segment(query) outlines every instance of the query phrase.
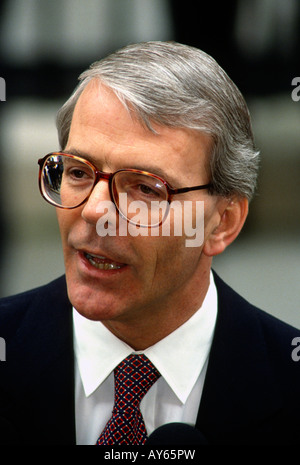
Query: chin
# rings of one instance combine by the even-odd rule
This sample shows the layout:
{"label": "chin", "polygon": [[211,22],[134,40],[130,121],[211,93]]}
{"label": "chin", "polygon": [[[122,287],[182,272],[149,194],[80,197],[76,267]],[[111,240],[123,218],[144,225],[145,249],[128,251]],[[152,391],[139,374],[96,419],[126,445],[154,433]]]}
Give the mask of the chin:
{"label": "chin", "polygon": [[115,298],[105,294],[107,293],[98,291],[82,284],[77,285],[73,283],[68,286],[68,293],[69,299],[73,307],[83,316],[91,320],[98,321],[110,319],[114,318],[118,312],[116,306]]}

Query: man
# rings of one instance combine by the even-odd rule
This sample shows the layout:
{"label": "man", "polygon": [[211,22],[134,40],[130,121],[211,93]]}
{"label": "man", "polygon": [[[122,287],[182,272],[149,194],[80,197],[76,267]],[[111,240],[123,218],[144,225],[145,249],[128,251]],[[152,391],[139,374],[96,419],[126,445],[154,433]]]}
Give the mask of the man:
{"label": "man", "polygon": [[[61,151],[49,154],[40,160],[40,190],[45,199],[56,207],[64,254],[66,276],[38,289],[2,300],[0,315],[1,336],[6,340],[6,363],[1,365],[1,398],[2,442],[29,444],[145,444],[149,435],[163,425],[175,423],[191,425],[207,444],[296,444],[298,440],[300,371],[292,356],[292,342],[300,332],[253,307],[234,292],[211,270],[213,257],[223,252],[239,234],[247,216],[249,202],[255,189],[258,161],[247,107],[240,92],[214,60],[199,50],[176,43],[150,42],[129,46],[96,63],[82,75],[80,85],[59,112],[57,121]],[[179,235],[176,228],[183,225],[184,219],[191,221],[193,232],[202,227],[202,240],[192,247],[186,242],[190,238],[183,227]],[[134,373],[138,366],[151,374],[151,382]],[[136,377],[123,386],[122,381],[132,372]],[[162,234],[165,223],[169,226],[169,234]],[[204,204],[202,222],[198,218]],[[166,438],[172,444],[173,433]],[[135,406],[126,403],[134,398]],[[153,205],[159,207],[153,216]],[[145,385],[143,394],[136,394]],[[190,443],[185,435],[182,442]]]}

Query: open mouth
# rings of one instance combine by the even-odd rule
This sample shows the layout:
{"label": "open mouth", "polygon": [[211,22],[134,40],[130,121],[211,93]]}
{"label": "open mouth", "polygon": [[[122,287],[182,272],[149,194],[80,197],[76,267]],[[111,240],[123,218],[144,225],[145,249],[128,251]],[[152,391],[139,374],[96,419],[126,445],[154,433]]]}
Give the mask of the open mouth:
{"label": "open mouth", "polygon": [[125,265],[121,263],[115,262],[103,256],[91,254],[89,253],[84,253],[84,255],[88,262],[94,267],[101,270],[116,270],[120,269],[125,266]]}

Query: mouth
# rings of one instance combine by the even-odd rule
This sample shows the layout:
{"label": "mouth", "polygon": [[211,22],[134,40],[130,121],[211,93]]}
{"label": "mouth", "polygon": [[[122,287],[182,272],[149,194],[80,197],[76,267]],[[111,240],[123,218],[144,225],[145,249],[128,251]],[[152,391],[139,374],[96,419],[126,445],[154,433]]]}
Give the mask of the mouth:
{"label": "mouth", "polygon": [[83,254],[86,260],[94,267],[100,270],[110,271],[111,270],[118,270],[122,268],[127,265],[122,263],[116,262],[105,257],[100,255],[91,254],[91,253],[84,252]]}

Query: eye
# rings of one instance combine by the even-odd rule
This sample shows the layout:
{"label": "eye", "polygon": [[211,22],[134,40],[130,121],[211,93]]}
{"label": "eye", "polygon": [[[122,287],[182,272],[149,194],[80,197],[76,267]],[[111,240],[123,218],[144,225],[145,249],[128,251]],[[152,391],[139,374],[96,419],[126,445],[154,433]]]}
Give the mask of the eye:
{"label": "eye", "polygon": [[158,196],[161,194],[152,188],[144,184],[139,184],[138,187],[141,193],[145,195],[149,195]]}
{"label": "eye", "polygon": [[82,179],[85,175],[86,173],[82,170],[74,168],[69,170],[69,175],[72,176],[77,179]]}
{"label": "eye", "polygon": [[155,201],[166,200],[167,197],[165,187],[159,180],[152,176],[148,175],[141,174],[134,172],[126,171],[122,171],[117,174],[114,181],[116,189],[119,195],[121,193],[126,193],[129,201],[133,201],[138,200],[148,202]]}
{"label": "eye", "polygon": [[93,178],[93,173],[87,168],[83,168],[80,166],[72,166],[68,167],[65,167],[65,171],[64,172],[67,178],[71,181],[91,181]]}
{"label": "eye", "polygon": [[65,166],[65,170],[64,170],[61,182],[65,188],[67,187],[75,189],[88,189],[92,186],[94,181],[93,172],[89,170],[89,167],[75,166]]}

